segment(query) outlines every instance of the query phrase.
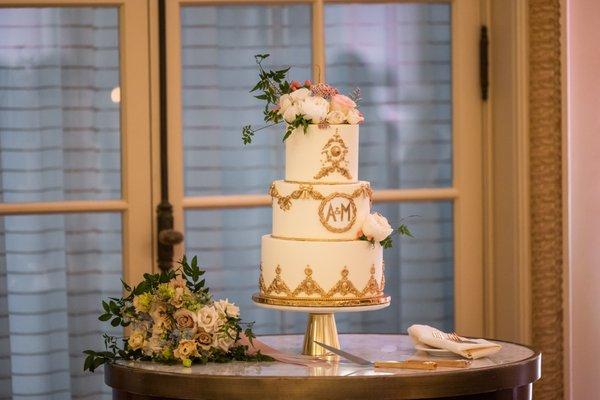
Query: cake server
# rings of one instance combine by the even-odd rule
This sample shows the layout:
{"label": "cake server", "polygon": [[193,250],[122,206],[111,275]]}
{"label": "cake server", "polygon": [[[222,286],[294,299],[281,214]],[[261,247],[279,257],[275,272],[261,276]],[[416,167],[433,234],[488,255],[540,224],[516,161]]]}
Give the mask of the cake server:
{"label": "cake server", "polygon": [[433,361],[409,359],[400,361],[370,361],[358,356],[336,348],[317,341],[313,342],[337,355],[359,365],[368,366],[372,366],[376,368],[416,369],[423,370],[433,370],[440,366],[446,367],[463,368],[470,366],[471,362],[470,360],[439,360]]}
{"label": "cake server", "polygon": [[385,368],[408,369],[415,369],[432,370],[437,368],[437,364],[435,362],[427,361],[416,361],[412,360],[396,361],[370,361],[355,355],[317,341],[315,341],[316,344],[354,363],[365,366],[372,366],[376,368]]}

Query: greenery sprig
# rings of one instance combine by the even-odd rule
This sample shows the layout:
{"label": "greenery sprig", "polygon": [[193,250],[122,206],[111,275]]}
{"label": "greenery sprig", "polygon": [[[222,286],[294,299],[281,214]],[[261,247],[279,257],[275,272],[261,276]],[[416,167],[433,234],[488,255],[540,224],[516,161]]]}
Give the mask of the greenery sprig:
{"label": "greenery sprig", "polygon": [[[392,237],[396,234],[403,236],[407,236],[413,238],[414,237],[408,226],[404,224],[400,224],[390,235],[383,240],[379,242],[381,246],[385,249],[392,248],[393,246],[393,242]],[[373,244],[375,243],[374,239],[370,239],[363,234],[357,239],[367,241]]]}
{"label": "greenery sprig", "polygon": [[[258,93],[254,97],[265,102],[265,106],[263,112],[263,118],[266,125],[259,127],[254,127],[251,125],[245,125],[242,129],[242,138],[244,145],[250,144],[257,132],[283,122],[283,116],[279,113],[277,108],[279,99],[282,95],[291,93],[293,89],[290,83],[286,78],[291,67],[284,68],[279,70],[266,70],[261,63],[271,55],[269,54],[258,54],[254,56],[259,70],[259,80],[250,91],[250,93]],[[289,123],[282,141],[287,139],[296,128],[303,127],[305,134],[310,122],[302,116],[297,116],[293,122]]]}

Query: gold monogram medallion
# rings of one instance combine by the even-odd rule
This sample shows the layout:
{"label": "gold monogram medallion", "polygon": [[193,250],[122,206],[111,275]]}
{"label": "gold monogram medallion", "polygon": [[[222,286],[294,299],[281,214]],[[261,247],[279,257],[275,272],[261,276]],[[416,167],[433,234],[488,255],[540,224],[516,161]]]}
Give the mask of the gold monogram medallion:
{"label": "gold monogram medallion", "polygon": [[357,208],[355,204],[353,196],[343,193],[333,193],[322,200],[318,210],[319,219],[321,223],[328,231],[336,233],[342,233],[351,229],[356,220]]}

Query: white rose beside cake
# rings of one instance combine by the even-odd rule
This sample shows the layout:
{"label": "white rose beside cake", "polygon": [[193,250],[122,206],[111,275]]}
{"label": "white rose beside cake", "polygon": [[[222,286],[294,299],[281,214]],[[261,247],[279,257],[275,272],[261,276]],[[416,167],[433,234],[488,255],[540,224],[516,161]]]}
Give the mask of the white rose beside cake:
{"label": "white rose beside cake", "polygon": [[[260,80],[252,90],[262,92],[255,97],[266,101],[265,122],[275,124],[285,121],[287,125],[284,136],[286,151],[285,180],[274,181],[269,189],[273,210],[273,232],[262,237],[261,268],[258,293],[252,297],[256,302],[269,305],[303,307],[346,307],[387,304],[391,299],[384,294],[385,279],[384,274],[383,248],[391,247],[391,235],[395,233],[411,235],[405,225],[393,230],[385,217],[377,213],[371,214],[372,192],[369,181],[358,181],[359,125],[365,119],[357,108],[360,92],[356,89],[351,96],[342,95],[334,88],[324,83],[313,84],[309,81],[288,83],[285,79],[288,69],[267,72],[260,63],[269,55],[257,55]],[[244,126],[242,133],[244,143],[248,144],[260,129]]]}

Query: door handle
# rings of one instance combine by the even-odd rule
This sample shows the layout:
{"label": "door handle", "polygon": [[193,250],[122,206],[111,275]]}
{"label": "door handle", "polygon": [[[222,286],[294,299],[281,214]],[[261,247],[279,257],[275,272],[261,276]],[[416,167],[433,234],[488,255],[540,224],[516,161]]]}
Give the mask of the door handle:
{"label": "door handle", "polygon": [[161,244],[166,245],[173,246],[178,244],[182,242],[185,236],[180,232],[176,230],[172,229],[165,229],[160,231],[158,235],[158,239]]}

